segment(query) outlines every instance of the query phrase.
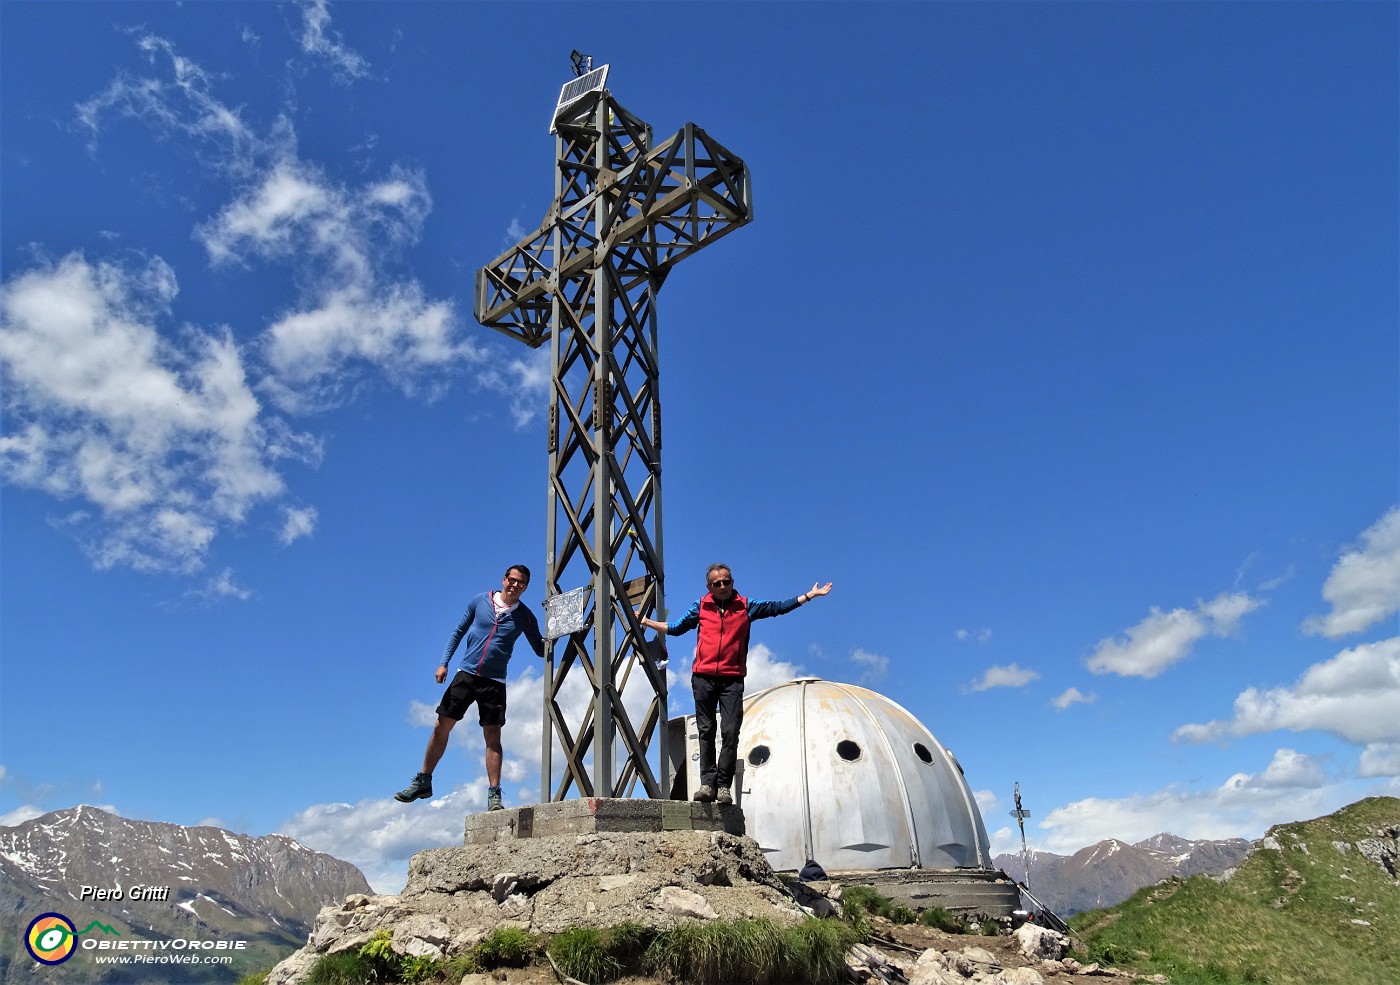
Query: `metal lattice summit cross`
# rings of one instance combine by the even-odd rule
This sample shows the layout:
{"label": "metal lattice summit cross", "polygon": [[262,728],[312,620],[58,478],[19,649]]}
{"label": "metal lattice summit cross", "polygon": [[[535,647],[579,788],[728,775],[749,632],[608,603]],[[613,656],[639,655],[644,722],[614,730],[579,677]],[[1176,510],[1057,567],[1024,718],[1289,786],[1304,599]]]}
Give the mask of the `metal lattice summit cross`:
{"label": "metal lattice summit cross", "polygon": [[[546,578],[547,642],[541,774],[543,802],[564,800],[574,786],[582,797],[630,797],[639,781],[651,798],[668,798],[671,784],[666,728],[666,675],[633,610],[653,615],[664,612],[661,510],[661,445],[656,298],[673,265],[751,220],[750,178],[745,163],[690,122],[661,144],[653,144],[652,128],[619,105],[605,86],[609,66],[586,70],[575,59],[579,77],[564,85],[549,131],[556,136],[556,196],[541,226],[476,274],[475,315],[480,322],[534,348],[550,344],[552,381],[548,428],[549,474]],[[560,703],[566,681],[582,672],[592,698],[580,721],[570,723]],[[556,785],[552,761],[553,741],[559,742],[565,762]],[[645,706],[636,722],[622,699],[625,691],[634,709]],[[657,770],[647,759],[652,740],[658,745]]]}

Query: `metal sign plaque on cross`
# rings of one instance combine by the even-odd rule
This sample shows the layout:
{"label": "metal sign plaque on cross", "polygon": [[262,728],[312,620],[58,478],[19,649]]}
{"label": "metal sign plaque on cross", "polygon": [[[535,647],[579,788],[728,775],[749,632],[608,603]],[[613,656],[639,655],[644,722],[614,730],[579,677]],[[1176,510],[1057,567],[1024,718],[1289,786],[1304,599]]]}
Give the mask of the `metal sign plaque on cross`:
{"label": "metal sign plaque on cross", "polygon": [[[549,475],[545,598],[583,587],[589,589],[579,627],[547,643],[541,801],[564,800],[574,788],[581,797],[631,796],[639,782],[649,798],[668,798],[670,790],[665,672],[632,609],[655,618],[665,612],[661,514],[661,442],[656,299],[666,277],[677,262],[751,220],[750,182],[745,163],[691,123],[657,145],[650,126],[624,109],[605,87],[608,66],[589,70],[563,88],[551,125],[556,145],[555,198],[539,228],[476,273],[475,314],[480,322],[534,348],[550,344],[552,381],[548,427]],[[569,721],[563,708],[581,678],[592,693],[580,720]],[[556,741],[565,760],[556,779],[552,753]],[[654,739],[658,754],[654,768],[647,754]]]}

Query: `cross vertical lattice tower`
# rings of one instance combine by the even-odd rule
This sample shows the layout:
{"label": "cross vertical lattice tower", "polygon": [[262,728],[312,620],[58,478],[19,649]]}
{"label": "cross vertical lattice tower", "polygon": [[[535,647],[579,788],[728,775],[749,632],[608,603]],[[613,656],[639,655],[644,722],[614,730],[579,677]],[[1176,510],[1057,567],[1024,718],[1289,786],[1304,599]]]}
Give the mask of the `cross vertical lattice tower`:
{"label": "cross vertical lattice tower", "polygon": [[[546,604],[553,625],[553,604],[568,599],[576,616],[547,631],[541,801],[563,800],[574,786],[582,796],[626,797],[641,783],[648,797],[666,798],[671,787],[666,738],[666,681],[632,608],[654,615],[665,611],[661,519],[661,445],[656,296],[674,264],[751,220],[750,184],[746,165],[691,123],[657,146],[649,126],[619,105],[605,87],[607,65],[565,86],[553,119],[557,162],[554,201],[540,228],[476,273],[475,315],[480,322],[535,348],[549,342],[551,355]],[[564,685],[581,673],[592,693],[581,719],[569,721]],[[565,760],[556,785],[552,760],[555,741]],[[647,760],[651,739],[657,740],[659,770]]]}

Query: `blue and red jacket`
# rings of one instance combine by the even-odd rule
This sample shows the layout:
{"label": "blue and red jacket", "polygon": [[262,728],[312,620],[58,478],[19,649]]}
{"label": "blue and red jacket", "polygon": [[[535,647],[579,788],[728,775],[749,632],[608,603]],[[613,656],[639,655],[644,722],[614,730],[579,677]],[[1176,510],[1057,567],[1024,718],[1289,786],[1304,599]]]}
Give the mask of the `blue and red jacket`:
{"label": "blue and red jacket", "polygon": [[799,607],[798,596],[782,601],[750,600],[736,593],[722,609],[710,592],[691,606],[684,616],[667,626],[667,635],[680,635],[698,626],[698,634],[692,673],[723,677],[746,677],[751,622],[755,620],[781,615]]}
{"label": "blue and red jacket", "polygon": [[472,599],[449,642],[441,666],[448,667],[459,644],[464,645],[459,668],[466,672],[504,682],[507,668],[516,640],[523,633],[538,656],[544,656],[544,645],[536,616],[522,603],[517,603],[513,609],[497,617],[491,597],[493,593],[488,591]]}

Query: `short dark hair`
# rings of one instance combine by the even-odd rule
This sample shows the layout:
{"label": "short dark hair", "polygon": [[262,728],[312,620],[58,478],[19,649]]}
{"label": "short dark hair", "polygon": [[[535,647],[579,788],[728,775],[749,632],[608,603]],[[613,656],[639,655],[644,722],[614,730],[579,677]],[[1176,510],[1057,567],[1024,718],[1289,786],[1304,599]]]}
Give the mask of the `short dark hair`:
{"label": "short dark hair", "polygon": [[517,571],[522,573],[527,584],[531,581],[531,573],[529,568],[522,564],[513,564],[506,569],[505,576],[509,575],[511,571]]}
{"label": "short dark hair", "polygon": [[724,570],[732,577],[732,569],[726,564],[716,562],[709,565],[706,570],[705,578],[708,585],[712,573],[718,570]]}

